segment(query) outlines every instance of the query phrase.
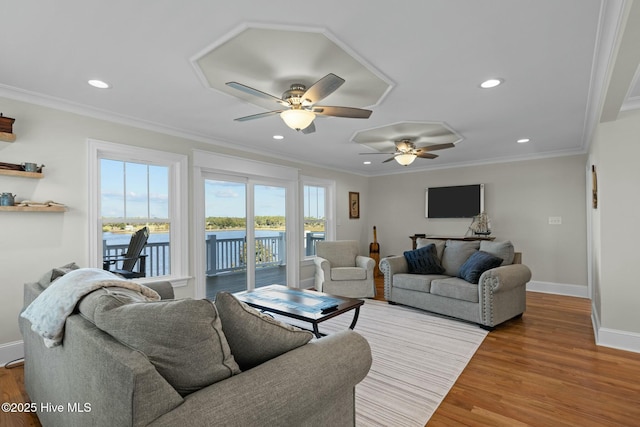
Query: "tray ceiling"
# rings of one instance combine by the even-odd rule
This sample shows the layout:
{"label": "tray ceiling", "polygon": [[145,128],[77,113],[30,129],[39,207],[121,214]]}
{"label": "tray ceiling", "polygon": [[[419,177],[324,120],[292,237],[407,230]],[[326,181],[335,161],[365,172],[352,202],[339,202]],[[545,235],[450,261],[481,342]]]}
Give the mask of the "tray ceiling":
{"label": "tray ceiling", "polygon": [[[639,2],[594,0],[542,0],[531,2],[459,0],[453,1],[397,2],[372,6],[368,0],[305,2],[241,0],[230,2],[194,0],[171,2],[113,0],[106,8],[99,0],[72,0],[61,2],[22,0],[3,3],[0,36],[3,42],[0,72],[0,111],[2,96],[171,134],[268,158],[287,159],[367,175],[583,153],[600,117],[600,108],[604,103],[613,118],[622,109],[639,108],[638,89],[631,88],[640,50],[640,39],[632,36],[640,24]],[[278,96],[295,80],[308,85],[330,72],[347,79],[345,85],[328,97],[326,105],[345,105],[373,109],[370,119],[317,118],[317,132],[306,135],[286,127],[278,116],[238,123],[235,118],[264,111],[263,107],[220,86],[230,79]],[[363,165],[362,151],[371,149],[351,140],[357,133],[394,126],[399,123],[441,123],[465,138],[453,149],[441,151],[438,158],[415,162],[404,169],[393,163]],[[480,89],[479,83],[494,76],[505,81],[495,89]],[[99,90],[87,85],[88,79],[101,79],[111,84],[111,89]],[[617,95],[605,103],[603,98],[614,84]],[[16,132],[28,123],[24,118],[16,117]],[[625,66],[624,72],[610,72],[616,65]],[[528,144],[516,144],[519,138],[531,138]],[[276,133],[285,137],[279,141],[271,139]]]}

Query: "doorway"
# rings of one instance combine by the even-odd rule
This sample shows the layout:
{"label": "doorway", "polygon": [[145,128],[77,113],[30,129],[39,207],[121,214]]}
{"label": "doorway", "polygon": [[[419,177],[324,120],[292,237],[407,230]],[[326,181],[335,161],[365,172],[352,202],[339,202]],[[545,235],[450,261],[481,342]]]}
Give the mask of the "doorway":
{"label": "doorway", "polygon": [[252,179],[207,175],[204,180],[205,254],[206,298],[215,299],[215,294],[220,291],[237,292],[274,284],[287,285],[287,187],[278,183]]}

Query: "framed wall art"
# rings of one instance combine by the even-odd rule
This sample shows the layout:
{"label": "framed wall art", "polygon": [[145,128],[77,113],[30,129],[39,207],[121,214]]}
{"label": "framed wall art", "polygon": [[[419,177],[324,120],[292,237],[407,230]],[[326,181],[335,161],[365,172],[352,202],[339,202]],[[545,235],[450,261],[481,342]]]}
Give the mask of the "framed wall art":
{"label": "framed wall art", "polygon": [[349,192],[349,218],[352,219],[359,219],[360,217],[360,212],[359,193],[357,192]]}

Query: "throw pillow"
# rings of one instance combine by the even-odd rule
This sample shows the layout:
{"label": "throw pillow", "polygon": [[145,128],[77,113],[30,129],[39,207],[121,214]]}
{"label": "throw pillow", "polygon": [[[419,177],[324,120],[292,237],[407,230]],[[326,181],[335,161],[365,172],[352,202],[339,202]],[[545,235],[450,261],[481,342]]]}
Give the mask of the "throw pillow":
{"label": "throw pillow", "polygon": [[486,252],[503,259],[502,265],[509,265],[513,263],[514,257],[514,247],[511,241],[481,241],[480,250]]}
{"label": "throw pillow", "polygon": [[292,326],[276,320],[269,316],[261,313],[255,309],[238,300],[231,294],[227,292],[219,292],[216,296],[215,304],[220,316],[223,330],[235,359],[243,371],[256,366],[307,343],[314,337],[312,333]]}
{"label": "throw pillow", "polygon": [[84,296],[77,305],[77,310],[82,317],[94,324],[95,324],[95,315],[96,309],[100,306],[103,312],[105,309],[106,301],[99,298],[104,295],[111,295],[113,298],[107,306],[113,307],[136,302],[146,302],[151,300],[135,290],[118,287],[107,287],[100,288]]}
{"label": "throw pillow", "polygon": [[407,261],[408,267],[408,272],[411,274],[440,274],[444,272],[444,270],[437,256],[437,252],[435,244],[431,243],[427,245],[415,250],[404,252],[404,256]]}
{"label": "throw pillow", "polygon": [[456,277],[462,264],[474,253],[480,248],[480,241],[461,241],[447,240],[442,259],[442,264],[445,269],[445,275]]}
{"label": "throw pillow", "polygon": [[416,248],[418,249],[425,246],[429,244],[434,244],[436,248],[437,256],[441,262],[445,246],[446,240],[437,239],[421,238],[416,239]]}
{"label": "throw pillow", "polygon": [[80,268],[74,261],[63,266],[54,268],[48,271],[42,276],[38,282],[43,288],[47,288],[52,282],[69,272]]}
{"label": "throw pillow", "polygon": [[477,284],[482,273],[490,269],[500,266],[503,260],[489,253],[482,251],[477,251],[469,257],[465,263],[460,268],[458,276],[468,282],[475,284]]}
{"label": "throw pillow", "polygon": [[207,300],[186,299],[137,303],[128,303],[128,296],[107,294],[99,297],[99,301],[94,313],[94,319],[96,326],[127,346],[143,353],[156,368],[159,373],[183,396],[184,396],[241,372],[232,355],[223,330],[220,319],[213,303]]}

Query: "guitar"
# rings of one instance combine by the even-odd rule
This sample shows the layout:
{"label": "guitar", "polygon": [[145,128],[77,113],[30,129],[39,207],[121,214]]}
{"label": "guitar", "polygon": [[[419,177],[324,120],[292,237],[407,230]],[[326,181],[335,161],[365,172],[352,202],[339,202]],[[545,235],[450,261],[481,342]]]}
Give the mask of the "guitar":
{"label": "guitar", "polygon": [[373,241],[369,247],[369,254],[370,258],[374,259],[375,263],[374,272],[374,277],[379,276],[380,274],[379,266],[380,256],[380,247],[377,241],[377,233],[376,226],[373,226]]}

